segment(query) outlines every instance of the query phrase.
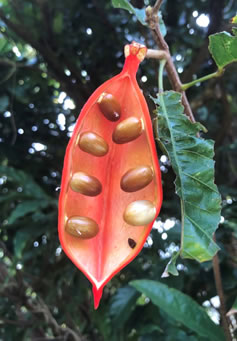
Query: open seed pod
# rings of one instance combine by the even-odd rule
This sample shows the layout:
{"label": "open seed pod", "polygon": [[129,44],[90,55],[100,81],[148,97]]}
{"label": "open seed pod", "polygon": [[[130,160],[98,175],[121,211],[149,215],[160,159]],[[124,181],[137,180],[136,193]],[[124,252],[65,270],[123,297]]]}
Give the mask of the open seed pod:
{"label": "open seed pod", "polygon": [[146,102],[136,80],[136,73],[140,62],[144,59],[147,48],[136,43],[125,46],[126,61],[122,72],[99,87],[91,96],[82,110],[67,148],[65,156],[59,205],[59,238],[64,251],[73,262],[87,277],[93,285],[94,301],[95,308],[98,307],[103,288],[108,281],[140,252],[156,218],[160,210],[162,199],[162,192],[160,172],[150,118]]}

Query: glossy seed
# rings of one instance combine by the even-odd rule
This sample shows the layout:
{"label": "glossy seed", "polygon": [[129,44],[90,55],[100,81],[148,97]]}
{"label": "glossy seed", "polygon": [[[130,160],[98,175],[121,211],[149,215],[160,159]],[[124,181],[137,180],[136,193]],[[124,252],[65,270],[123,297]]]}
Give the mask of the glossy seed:
{"label": "glossy seed", "polygon": [[87,173],[81,172],[76,172],[78,173],[74,173],[71,179],[70,184],[71,189],[82,194],[89,196],[96,196],[100,194],[102,190],[102,186],[100,182],[96,177],[88,175]]}
{"label": "glossy seed", "polygon": [[129,245],[132,249],[136,247],[136,243],[133,239],[129,238],[128,239],[128,243]]}
{"label": "glossy seed", "polygon": [[120,185],[123,191],[128,192],[134,192],[144,188],[145,187],[152,181],[153,177],[153,172],[150,166],[138,166],[138,167],[131,169],[125,173],[121,179]]}
{"label": "glossy seed", "polygon": [[66,224],[66,231],[70,234],[76,237],[77,237],[84,239],[89,239],[95,237],[99,231],[99,229],[98,225],[93,219],[86,217],[76,216],[72,216],[74,217],[69,218]]}
{"label": "glossy seed", "polygon": [[140,136],[142,132],[143,127],[142,126],[142,121],[135,117],[129,117],[118,124],[114,130],[112,137],[113,141],[118,144],[121,144],[129,142],[134,140]]}
{"label": "glossy seed", "polygon": [[91,132],[85,132],[81,134],[79,140],[79,146],[82,151],[83,149],[83,151],[98,157],[106,155],[109,149],[109,147],[107,143],[102,137],[95,133]]}
{"label": "glossy seed", "polygon": [[115,121],[119,120],[121,113],[121,108],[119,103],[115,97],[111,94],[107,93],[102,93],[98,100],[98,104],[101,111],[106,118],[111,121]]}
{"label": "glossy seed", "polygon": [[156,215],[156,209],[152,202],[151,202],[147,200],[138,200],[140,201],[135,201],[129,204],[125,210],[123,217],[126,223],[130,225],[136,226],[140,226],[145,225],[151,223],[154,219]]}

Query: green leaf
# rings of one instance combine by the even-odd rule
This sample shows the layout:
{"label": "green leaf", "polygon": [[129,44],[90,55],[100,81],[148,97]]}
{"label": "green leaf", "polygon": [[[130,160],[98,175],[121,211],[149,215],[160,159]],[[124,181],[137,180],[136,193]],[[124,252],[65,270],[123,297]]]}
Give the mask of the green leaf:
{"label": "green leaf", "polygon": [[191,258],[201,262],[209,260],[213,257],[218,250],[217,246],[214,242],[212,236],[220,221],[221,199],[214,181],[214,163],[213,158],[214,154],[213,141],[209,140],[205,140],[197,136],[200,131],[206,129],[199,123],[193,124],[183,113],[183,107],[181,104],[181,94],[173,91],[169,91],[161,94],[153,101],[157,104],[158,120],[158,132],[159,138],[164,145],[168,153],[173,168],[176,175],[176,192],[179,196],[181,200],[182,230],[181,241],[181,256],[187,258]]}
{"label": "green leaf", "polygon": [[[0,85],[8,80],[9,80],[16,71],[16,63],[14,63],[14,62],[4,58],[0,58]],[[8,103],[9,101],[7,96],[2,96],[1,99],[1,103],[3,100],[3,98],[6,98],[8,102],[7,103],[6,107],[8,106]],[[6,109],[6,108],[0,108],[0,111],[2,111]],[[0,107],[2,107],[2,104],[0,104]],[[0,49],[1,53],[2,52],[1,50],[1,46]],[[4,50],[4,47],[3,48]]]}
{"label": "green leaf", "polygon": [[231,19],[231,23],[236,24],[237,24],[237,15],[235,16]]}
{"label": "green leaf", "polygon": [[134,287],[140,292],[144,294],[149,297],[154,304],[164,311],[171,317],[176,320],[180,322],[187,327],[194,331],[201,336],[206,337],[210,340],[220,341],[224,341],[224,336],[222,331],[220,327],[214,324],[214,323],[209,317],[203,308],[196,303],[193,299],[179,291],[159,282],[154,281],[150,280],[136,280],[129,283]]}
{"label": "green leaf", "polygon": [[9,103],[9,99],[8,96],[4,95],[0,97],[0,112],[4,112],[8,107]]}
{"label": "green leaf", "polygon": [[[146,9],[144,8],[140,9],[134,8],[128,0],[112,0],[112,4],[114,8],[121,8],[127,10],[130,14],[134,14],[140,22],[142,25],[147,26],[146,17]],[[158,13],[160,30],[163,36],[165,36],[167,32],[165,24],[163,20],[161,12],[159,11]]]}
{"label": "green leaf", "polygon": [[115,294],[112,298],[110,308],[110,314],[112,322],[113,325],[116,326],[116,329],[122,329],[124,325],[130,316],[135,306],[136,301],[138,296],[137,291],[133,288],[129,286],[125,286],[127,287],[119,288]]}
{"label": "green leaf", "polygon": [[176,261],[180,253],[180,250],[179,252],[175,252],[173,253],[171,258],[167,265],[166,266],[166,267],[161,277],[163,278],[168,277],[169,277],[169,274],[171,274],[175,276],[178,276],[179,274],[176,267]]}
{"label": "green leaf", "polygon": [[166,27],[162,17],[161,11],[158,12],[159,24],[160,30],[162,35],[165,36],[167,33]]}
{"label": "green leaf", "polygon": [[222,32],[220,33],[214,34],[209,36],[209,50],[218,67],[218,68],[222,68],[233,62],[237,61],[237,36],[232,36],[230,33],[226,32]]}
{"label": "green leaf", "polygon": [[38,225],[34,224],[33,228],[29,228],[28,226],[25,228],[17,230],[17,231],[14,238],[14,251],[15,255],[17,258],[21,258],[22,256],[23,251],[28,243],[31,242],[33,242],[33,240],[43,234],[47,229],[48,228],[44,225]]}
{"label": "green leaf", "polygon": [[16,185],[20,186],[22,189],[22,194],[24,194],[24,196],[28,196],[34,198],[45,199],[49,199],[49,197],[43,190],[34,180],[30,175],[21,170],[16,169],[12,167],[6,166],[0,166],[0,177],[6,176],[7,177],[7,181],[14,183]]}
{"label": "green leaf", "polygon": [[232,307],[232,309],[235,309],[237,313],[237,296]]}
{"label": "green leaf", "polygon": [[61,12],[57,12],[53,20],[53,31],[58,34],[60,34],[62,32],[63,28],[63,13]]}
{"label": "green leaf", "polygon": [[232,31],[235,36],[237,36],[237,28],[235,27],[231,29],[233,30]]}
{"label": "green leaf", "polygon": [[23,201],[23,202],[18,204],[14,210],[13,210],[8,218],[8,224],[12,224],[18,219],[30,213],[35,212],[42,209],[47,207],[51,202],[47,200],[46,201],[40,200],[32,200],[28,201]]}
{"label": "green leaf", "polygon": [[163,333],[163,330],[157,325],[150,323],[149,324],[143,325],[138,329],[138,331],[139,335],[143,335],[152,333],[156,331],[156,332]]}
{"label": "green leaf", "polygon": [[146,19],[145,21],[146,17],[145,8],[141,9],[134,8],[130,3],[128,0],[112,0],[112,6],[115,8],[121,8],[127,10],[130,14],[134,14],[140,22],[142,25],[147,26]]}

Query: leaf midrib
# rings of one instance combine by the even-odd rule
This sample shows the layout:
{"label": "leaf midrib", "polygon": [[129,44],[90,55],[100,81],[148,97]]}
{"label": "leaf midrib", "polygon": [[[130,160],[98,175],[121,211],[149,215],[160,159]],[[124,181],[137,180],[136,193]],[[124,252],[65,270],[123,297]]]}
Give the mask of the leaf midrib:
{"label": "leaf midrib", "polygon": [[173,147],[174,152],[173,153],[175,161],[177,165],[178,177],[179,175],[180,180],[181,198],[180,196],[181,205],[181,209],[183,212],[183,213],[181,212],[181,222],[182,220],[181,227],[182,236],[181,239],[181,251],[183,247],[183,245],[182,247],[183,242],[184,220],[185,208],[183,197],[183,185],[182,180],[180,174],[180,166],[178,161],[177,154],[175,146],[173,133],[170,125],[167,112],[165,103],[163,98],[164,94],[164,92],[160,94],[160,101],[163,111],[167,123],[168,129],[169,127],[170,136]]}

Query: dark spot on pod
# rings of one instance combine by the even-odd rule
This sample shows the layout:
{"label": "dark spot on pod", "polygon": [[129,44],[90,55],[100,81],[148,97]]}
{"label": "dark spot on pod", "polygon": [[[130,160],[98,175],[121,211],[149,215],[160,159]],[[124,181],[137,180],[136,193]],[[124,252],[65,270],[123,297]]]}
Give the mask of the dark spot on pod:
{"label": "dark spot on pod", "polygon": [[121,113],[121,108],[119,103],[115,97],[111,94],[107,93],[101,93],[103,94],[99,97],[98,102],[99,107],[102,113],[107,119],[111,121],[115,121],[119,120]]}
{"label": "dark spot on pod", "polygon": [[129,245],[132,249],[136,247],[136,243],[133,239],[129,238],[128,239],[128,243]]}

